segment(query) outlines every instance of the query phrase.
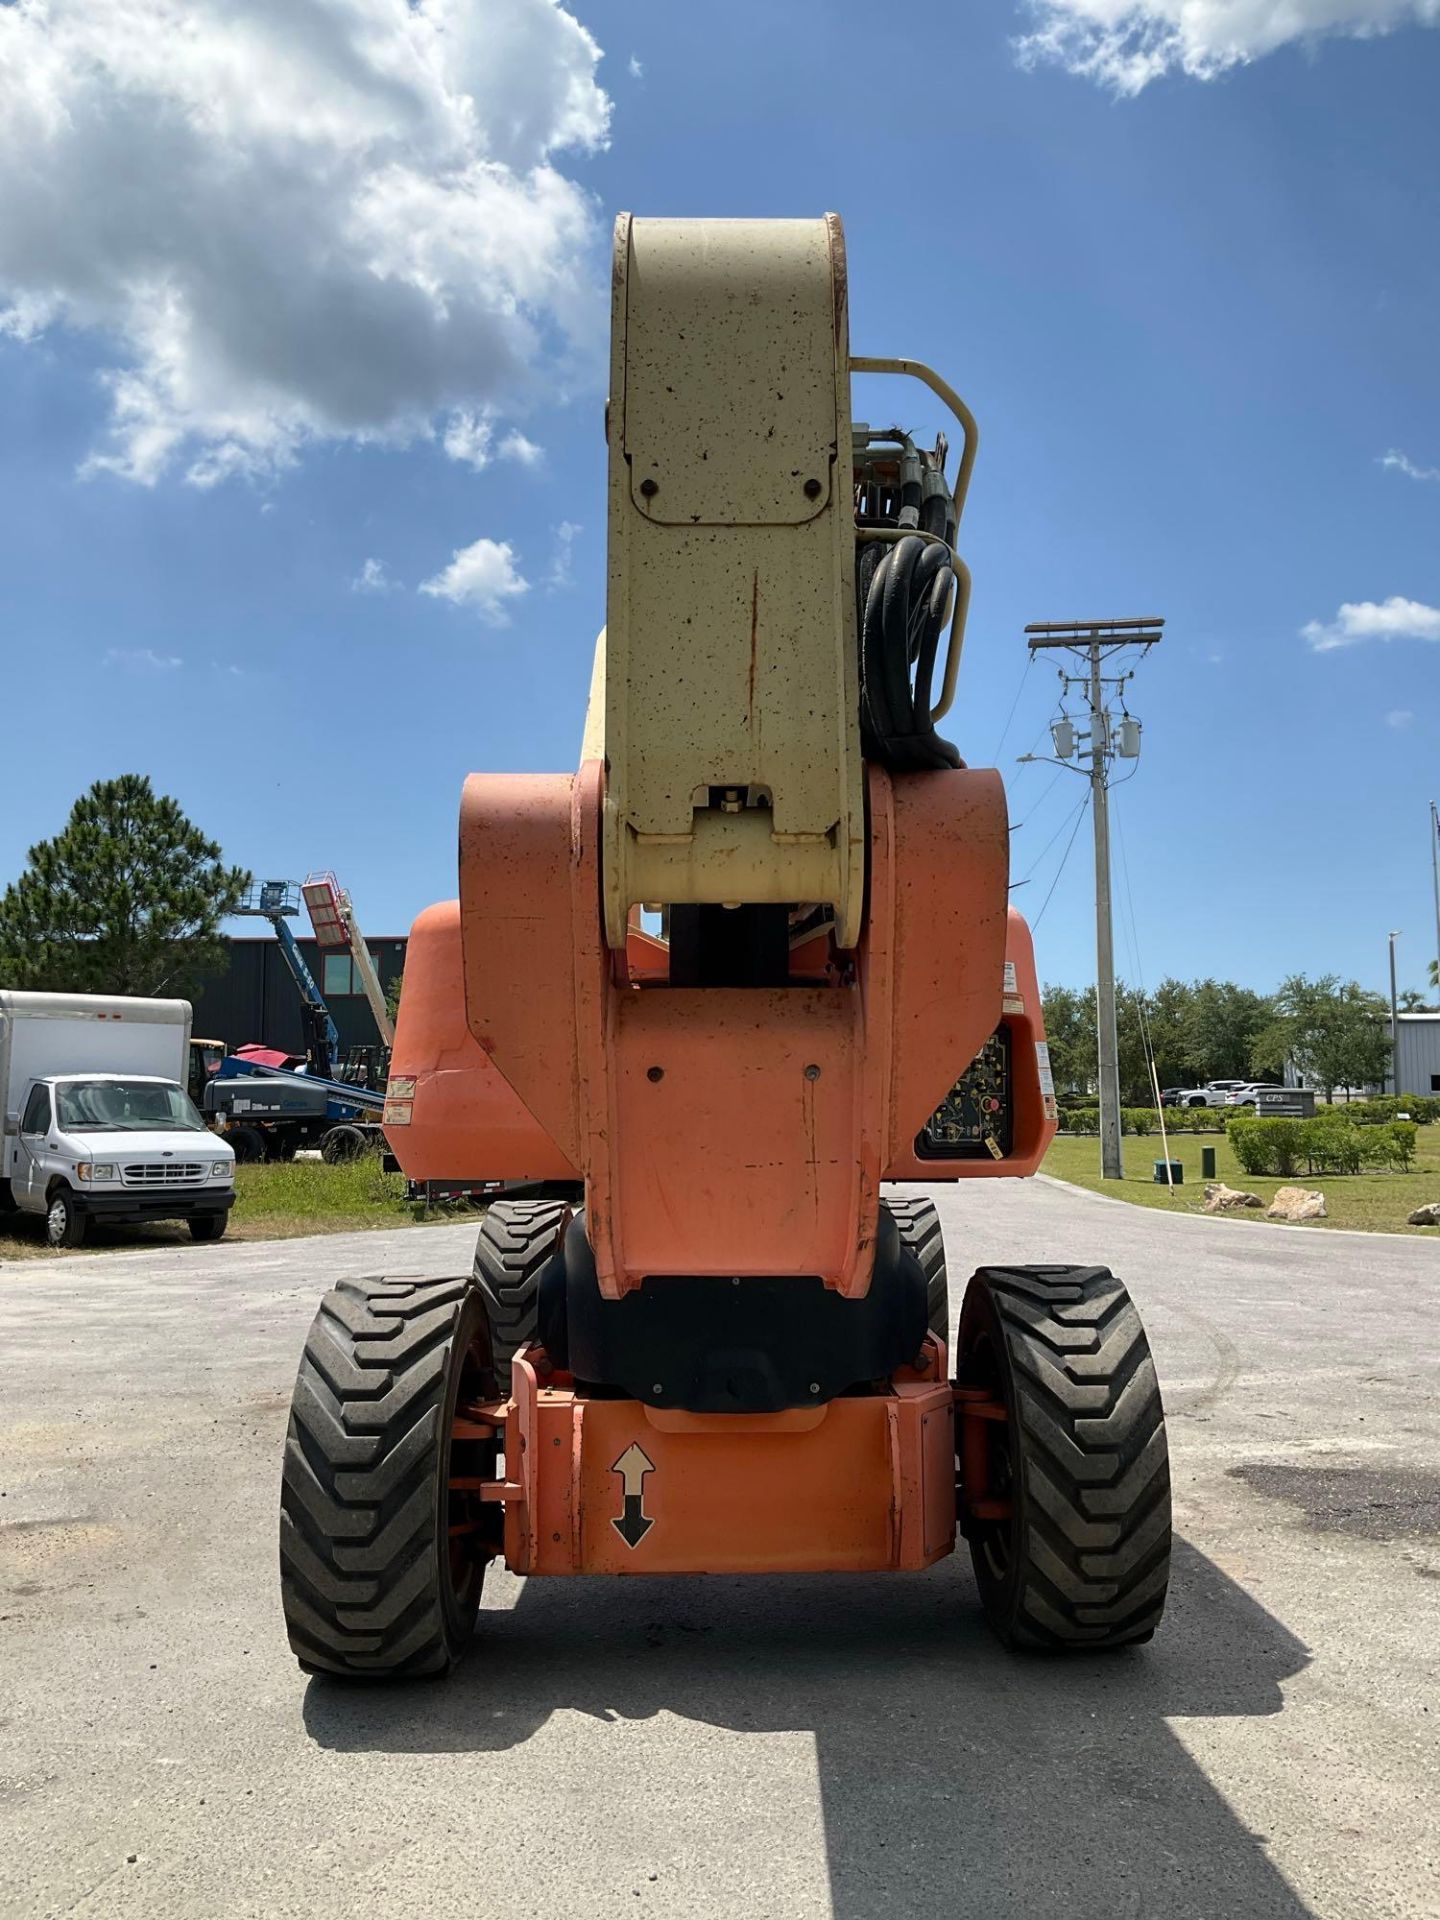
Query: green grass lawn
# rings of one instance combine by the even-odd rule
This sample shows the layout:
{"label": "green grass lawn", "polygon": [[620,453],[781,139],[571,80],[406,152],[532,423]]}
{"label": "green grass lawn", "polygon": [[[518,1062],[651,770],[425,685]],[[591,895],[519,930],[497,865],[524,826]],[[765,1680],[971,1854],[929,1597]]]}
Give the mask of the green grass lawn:
{"label": "green grass lawn", "polygon": [[[320,1162],[243,1165],[236,1168],[237,1197],[225,1239],[247,1241],[451,1221],[462,1216],[446,1208],[423,1214],[404,1198],[404,1177],[383,1173],[379,1156],[368,1154],[351,1163],[331,1166]],[[158,1223],[145,1227],[100,1229],[80,1250],[100,1253],[113,1248],[190,1243],[188,1230],[183,1223]],[[0,1216],[0,1261],[55,1256],[45,1243],[44,1222],[36,1216]]]}
{"label": "green grass lawn", "polygon": [[[1173,1190],[1153,1182],[1153,1164],[1162,1158],[1160,1135],[1124,1136],[1124,1181],[1104,1181],[1100,1175],[1100,1144],[1097,1136],[1057,1136],[1042,1166],[1045,1173],[1109,1196],[1171,1212],[1201,1212],[1204,1198],[1201,1153],[1206,1146],[1215,1148],[1217,1178],[1229,1186],[1256,1193],[1267,1205],[1280,1185],[1298,1185],[1324,1192],[1328,1218],[1310,1225],[1437,1236],[1437,1229],[1411,1228],[1406,1223],[1408,1214],[1419,1206],[1440,1200],[1440,1126],[1420,1127],[1415,1168],[1408,1174],[1369,1172],[1356,1175],[1297,1175],[1287,1181],[1244,1174],[1224,1134],[1180,1135],[1171,1137],[1170,1158],[1184,1167],[1184,1183]],[[1263,1219],[1263,1211],[1249,1210],[1217,1217],[1246,1221]]]}

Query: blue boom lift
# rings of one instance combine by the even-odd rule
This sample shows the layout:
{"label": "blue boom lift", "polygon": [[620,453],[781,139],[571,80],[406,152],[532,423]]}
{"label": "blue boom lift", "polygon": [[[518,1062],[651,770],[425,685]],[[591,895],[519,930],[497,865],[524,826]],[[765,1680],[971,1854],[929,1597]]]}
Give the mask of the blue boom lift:
{"label": "blue boom lift", "polygon": [[383,1143],[379,1125],[384,1093],[379,1089],[338,1079],[341,1042],[335,1022],[287,921],[300,912],[300,889],[290,882],[266,881],[250,891],[236,911],[269,919],[299,995],[305,1058],[254,1046],[226,1056],[204,1089],[204,1112],[219,1121],[239,1160],[291,1159],[299,1148],[317,1145],[327,1161],[346,1160]]}

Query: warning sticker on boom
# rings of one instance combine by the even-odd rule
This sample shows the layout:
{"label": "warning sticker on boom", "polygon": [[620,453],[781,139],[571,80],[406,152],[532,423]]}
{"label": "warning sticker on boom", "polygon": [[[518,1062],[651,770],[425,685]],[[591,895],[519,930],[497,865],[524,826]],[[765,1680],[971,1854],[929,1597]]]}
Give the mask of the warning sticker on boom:
{"label": "warning sticker on boom", "polygon": [[1054,1117],[1057,1110],[1055,1096],[1053,1075],[1051,1067],[1048,1046],[1044,1041],[1038,1041],[1035,1048],[1037,1069],[1045,1112],[1048,1119]]}

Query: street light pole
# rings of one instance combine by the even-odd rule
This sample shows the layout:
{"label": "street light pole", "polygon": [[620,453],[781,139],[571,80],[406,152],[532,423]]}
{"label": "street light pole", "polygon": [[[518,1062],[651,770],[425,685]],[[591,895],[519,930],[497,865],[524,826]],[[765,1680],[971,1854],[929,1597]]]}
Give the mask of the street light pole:
{"label": "street light pole", "polygon": [[[1162,637],[1163,621],[1157,618],[1030,624],[1025,629],[1030,650],[1061,649],[1078,656],[1087,668],[1083,676],[1060,673],[1064,690],[1082,689],[1089,709],[1089,773],[1094,839],[1096,906],[1096,1009],[1102,1179],[1124,1179],[1119,1079],[1108,807],[1108,767],[1115,751],[1105,700],[1104,660],[1126,648],[1139,645],[1145,652]],[[1139,754],[1139,727],[1132,717],[1125,715],[1117,750],[1129,758]],[[1073,752],[1073,733],[1067,732],[1066,744],[1057,748],[1063,765]],[[1122,695],[1128,673],[1109,676],[1112,686]]]}
{"label": "street light pole", "polygon": [[1090,776],[1095,858],[1097,981],[1097,1039],[1102,1179],[1123,1179],[1123,1159],[1118,1068],[1118,1040],[1114,970],[1106,750],[1106,723],[1100,674],[1100,646],[1093,638],[1090,647],[1088,694],[1091,718],[1091,759]]}
{"label": "street light pole", "polygon": [[1390,995],[1391,1016],[1390,1020],[1392,1093],[1399,1095],[1398,1059],[1398,1008],[1396,954],[1396,943],[1400,930],[1390,931],[1388,938],[1389,952]]}

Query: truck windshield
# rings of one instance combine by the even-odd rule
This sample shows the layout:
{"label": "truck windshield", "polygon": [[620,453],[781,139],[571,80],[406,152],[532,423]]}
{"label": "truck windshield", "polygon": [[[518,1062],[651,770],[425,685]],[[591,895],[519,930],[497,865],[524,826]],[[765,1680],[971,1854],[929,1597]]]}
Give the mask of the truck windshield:
{"label": "truck windshield", "polygon": [[163,1082],[113,1079],[62,1082],[56,1088],[58,1123],[61,1130],[85,1131],[204,1130],[204,1123],[193,1104],[178,1085]]}

